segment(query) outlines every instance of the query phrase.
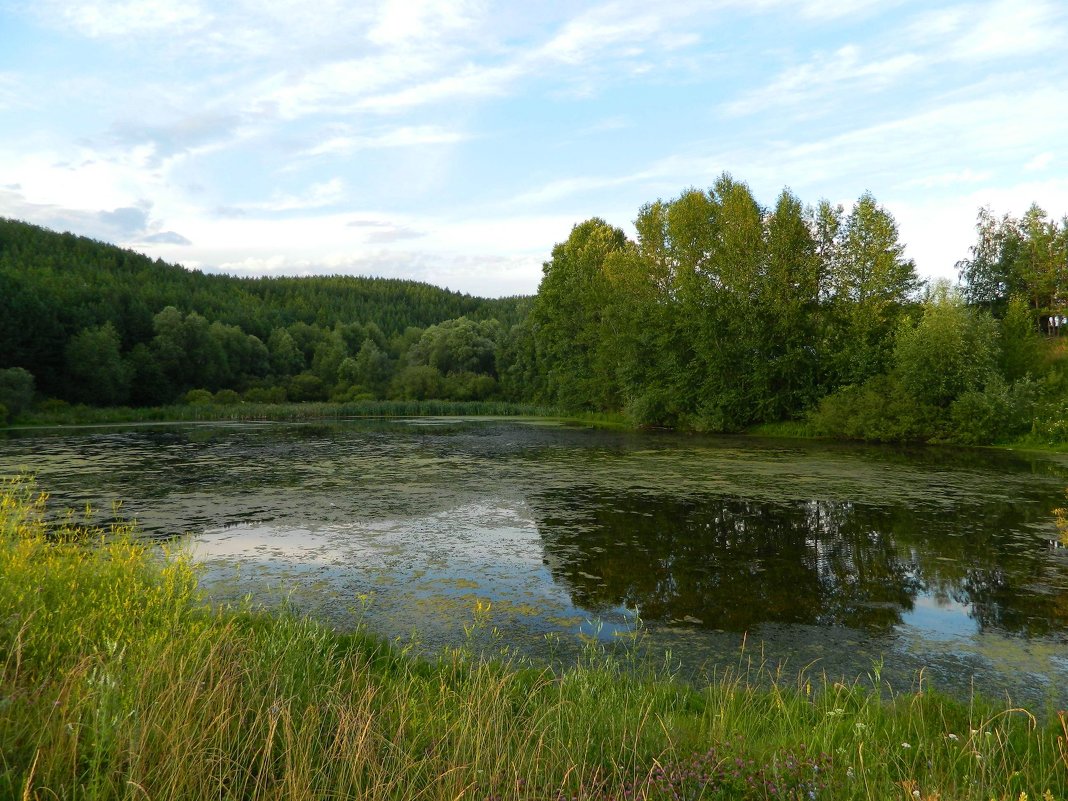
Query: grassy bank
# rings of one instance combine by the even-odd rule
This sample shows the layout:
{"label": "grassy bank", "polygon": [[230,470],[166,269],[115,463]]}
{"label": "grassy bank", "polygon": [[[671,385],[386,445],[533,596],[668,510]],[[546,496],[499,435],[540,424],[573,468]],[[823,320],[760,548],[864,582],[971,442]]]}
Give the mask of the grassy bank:
{"label": "grassy bank", "polygon": [[270,421],[293,422],[317,420],[332,420],[357,417],[482,416],[559,416],[555,410],[528,404],[518,404],[496,401],[379,401],[372,400],[341,403],[313,402],[291,403],[179,404],[157,407],[100,407],[60,405],[24,412],[15,422],[20,426],[90,425],[157,422],[235,421],[239,422]]}
{"label": "grassy bank", "polygon": [[[762,676],[745,662],[707,687],[691,688],[592,647],[577,666],[560,673],[514,662],[482,663],[461,647],[425,662],[365,635],[340,635],[304,618],[208,608],[198,596],[191,566],[140,546],[127,528],[95,529],[71,517],[59,527],[44,524],[44,498],[30,481],[20,480],[0,486],[0,797],[20,799],[520,799],[771,799],[1007,799],[1068,798],[1068,717],[1051,714],[1043,724],[1026,712],[975,700],[965,705],[924,690],[890,694],[875,672],[852,687],[801,676]],[[473,609],[471,627],[492,626],[492,609]]]}
{"label": "grassy bank", "polygon": [[[1068,441],[1051,440],[1048,436],[1030,433],[986,445],[961,445],[949,442],[915,443],[957,447],[972,447],[1056,453],[1068,453]],[[820,433],[811,423],[805,420],[794,420],[755,425],[746,430],[747,434],[759,437],[797,439],[820,439],[829,440],[842,439]]]}

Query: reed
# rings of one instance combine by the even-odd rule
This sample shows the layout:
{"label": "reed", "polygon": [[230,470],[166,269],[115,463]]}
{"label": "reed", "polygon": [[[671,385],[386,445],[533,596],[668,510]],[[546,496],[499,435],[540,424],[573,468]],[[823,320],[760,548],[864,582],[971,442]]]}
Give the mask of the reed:
{"label": "reed", "polygon": [[[1041,722],[1030,712],[977,699],[961,704],[930,691],[923,683],[900,693],[888,689],[877,671],[852,685],[774,671],[743,652],[736,667],[698,688],[684,684],[633,651],[621,656],[592,644],[572,668],[557,671],[516,660],[480,660],[472,644],[422,660],[362,632],[339,633],[292,614],[213,608],[199,595],[193,566],[140,541],[129,526],[94,527],[83,512],[49,524],[45,496],[26,478],[0,486],[0,797],[16,799],[450,799],[945,799],[1064,799],[1068,790],[1068,716],[1051,713]],[[491,608],[481,604],[471,616],[471,644],[492,620]]]}
{"label": "reed", "polygon": [[489,416],[559,417],[559,411],[530,404],[520,404],[501,401],[445,401],[437,400],[409,401],[367,400],[341,403],[317,402],[285,403],[183,404],[155,407],[101,407],[54,405],[25,413],[16,421],[21,426],[88,425],[159,422],[229,421],[233,422],[331,420],[362,417]]}

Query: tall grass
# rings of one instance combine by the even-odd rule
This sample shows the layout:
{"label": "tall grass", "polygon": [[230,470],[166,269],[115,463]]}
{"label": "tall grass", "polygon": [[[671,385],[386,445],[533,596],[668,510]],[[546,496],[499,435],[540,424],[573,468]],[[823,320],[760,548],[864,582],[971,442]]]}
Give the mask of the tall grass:
{"label": "tall grass", "polygon": [[[516,662],[488,662],[475,658],[472,646],[444,651],[435,661],[420,660],[362,633],[340,634],[299,616],[211,608],[198,596],[195,572],[187,562],[141,544],[129,527],[94,528],[76,514],[57,524],[46,523],[45,498],[28,479],[0,486],[0,797],[18,799],[504,799],[739,798],[976,799],[1065,798],[1068,791],[1068,717],[1054,715],[1042,723],[1027,712],[976,700],[962,705],[922,688],[890,695],[876,670],[864,681],[845,686],[801,675],[772,674],[745,658],[706,687],[687,687],[662,672],[591,647],[574,667],[560,672]],[[488,606],[473,611],[472,630],[493,624]]]}

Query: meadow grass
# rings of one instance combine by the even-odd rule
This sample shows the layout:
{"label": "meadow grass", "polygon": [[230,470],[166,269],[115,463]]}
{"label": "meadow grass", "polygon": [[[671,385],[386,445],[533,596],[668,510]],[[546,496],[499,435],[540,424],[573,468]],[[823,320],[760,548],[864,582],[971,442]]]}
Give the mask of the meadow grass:
{"label": "meadow grass", "polygon": [[[0,485],[0,797],[16,799],[549,799],[799,799],[1065,799],[1068,792],[1068,716],[1053,713],[1041,722],[1028,712],[975,699],[961,704],[923,688],[889,694],[877,672],[851,685],[800,675],[772,674],[745,659],[704,687],[688,686],[647,662],[590,645],[576,665],[559,671],[522,662],[480,660],[471,646],[445,650],[435,659],[421,659],[363,633],[343,634],[292,614],[213,608],[198,594],[196,573],[188,562],[142,542],[129,526],[95,528],[75,513],[58,523],[46,521],[44,496],[28,478]],[[492,625],[491,609],[482,604],[472,612],[471,630]]]}

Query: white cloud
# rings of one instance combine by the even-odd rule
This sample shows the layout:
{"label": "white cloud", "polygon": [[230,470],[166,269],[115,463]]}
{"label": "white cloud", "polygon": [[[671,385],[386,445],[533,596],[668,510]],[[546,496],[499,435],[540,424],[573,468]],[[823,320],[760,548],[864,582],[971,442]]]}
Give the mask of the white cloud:
{"label": "white cloud", "polygon": [[960,36],[952,39],[947,54],[954,58],[969,61],[980,61],[1009,56],[1026,56],[1031,59],[1035,54],[1051,48],[1063,48],[1066,37],[1063,23],[1065,15],[1063,4],[1058,8],[1041,0],[1032,0],[1022,3],[1017,0],[997,0],[977,12],[972,7],[970,17],[976,20],[970,28],[962,31]]}
{"label": "white cloud", "polygon": [[368,32],[368,39],[375,44],[385,46],[409,46],[418,41],[435,38],[472,27],[481,9],[481,4],[459,0],[386,0],[379,6],[377,18]]}
{"label": "white cloud", "polygon": [[355,102],[352,106],[358,110],[382,113],[396,113],[431,104],[440,104],[450,101],[467,100],[504,96],[510,87],[526,71],[518,64],[506,64],[498,66],[467,65],[453,74],[366,97]]}
{"label": "white cloud", "polygon": [[[660,15],[648,12],[636,14],[628,14],[616,4],[609,4],[591,10],[567,22],[553,38],[538,49],[538,56],[573,65],[596,59],[601,52],[609,47],[644,42],[659,32],[663,21]],[[629,55],[636,55],[632,50]]]}
{"label": "white cloud", "polygon": [[895,3],[887,2],[887,0],[851,0],[847,3],[840,0],[797,0],[796,5],[803,16],[820,21],[833,20],[853,16],[865,15],[877,10],[883,11],[892,6],[900,4],[901,0]]}
{"label": "white cloud", "polygon": [[[778,111],[787,105],[809,113],[814,102],[826,99],[839,108],[848,105],[851,90],[867,95],[925,73],[932,75],[949,63],[973,63],[1015,56],[1031,58],[1049,48],[1059,48],[1068,37],[1065,24],[1066,12],[1040,0],[1024,3],[1013,0],[995,0],[979,7],[975,4],[924,12],[880,35],[878,41],[862,45],[848,44],[831,53],[819,52],[806,61],[783,70],[766,85],[725,105],[724,111],[732,117],[763,111]],[[815,6],[846,6],[850,4],[818,2]]]}
{"label": "white cloud", "polygon": [[59,231],[67,231],[123,245],[146,243],[163,243],[171,245],[186,246],[192,244],[189,239],[173,230],[165,230],[163,222],[152,215],[153,204],[145,199],[128,206],[99,209],[72,208],[54,204],[35,203],[27,200],[18,184],[0,188],[0,216],[24,220]]}
{"label": "white cloud", "polygon": [[46,8],[39,8],[39,13],[62,20],[66,24],[85,36],[123,38],[164,31],[176,33],[203,26],[210,21],[210,14],[195,0],[64,0],[41,4]]}
{"label": "white cloud", "polygon": [[469,136],[462,132],[449,130],[439,126],[403,126],[370,134],[356,134],[345,132],[339,132],[307,150],[303,151],[302,155],[319,156],[346,155],[363,150],[410,147],[430,145],[453,144],[468,140]]}
{"label": "white cloud", "polygon": [[296,194],[275,191],[268,200],[241,204],[231,212],[247,213],[251,211],[282,212],[301,211],[335,206],[345,198],[346,193],[343,181],[339,178],[334,178],[327,181],[312,184],[306,191]]}
{"label": "white cloud", "polygon": [[1052,152],[1047,151],[1035,156],[1024,165],[1024,170],[1030,172],[1042,171],[1049,167],[1054,162],[1054,157]]}
{"label": "white cloud", "polygon": [[292,119],[303,115],[351,107],[356,99],[398,85],[406,85],[411,81],[432,75],[440,65],[433,57],[424,53],[389,52],[384,54],[345,59],[324,64],[302,71],[285,70],[275,74],[254,91],[250,107],[273,108],[285,119]]}
{"label": "white cloud", "polygon": [[768,110],[776,110],[786,105],[798,106],[811,103],[813,98],[831,95],[839,96],[846,84],[867,94],[892,84],[925,65],[925,60],[918,54],[907,52],[872,61],[864,61],[860,46],[849,44],[830,54],[821,54],[811,61],[785,70],[765,87],[726,105],[725,110],[728,115],[737,116]]}
{"label": "white cloud", "polygon": [[636,173],[619,176],[581,176],[551,181],[537,188],[522,193],[511,199],[511,205],[519,206],[551,203],[574,195],[614,188],[637,182],[650,177],[656,177],[658,171],[654,168]]}
{"label": "white cloud", "polygon": [[990,180],[993,176],[992,171],[976,171],[970,168],[966,168],[958,171],[945,172],[921,177],[904,182],[903,186],[910,187],[914,186],[922,188],[941,188],[967,184],[983,183]]}

